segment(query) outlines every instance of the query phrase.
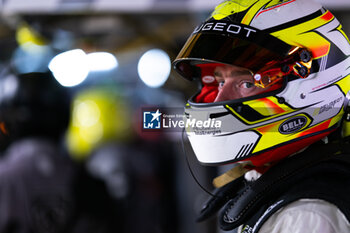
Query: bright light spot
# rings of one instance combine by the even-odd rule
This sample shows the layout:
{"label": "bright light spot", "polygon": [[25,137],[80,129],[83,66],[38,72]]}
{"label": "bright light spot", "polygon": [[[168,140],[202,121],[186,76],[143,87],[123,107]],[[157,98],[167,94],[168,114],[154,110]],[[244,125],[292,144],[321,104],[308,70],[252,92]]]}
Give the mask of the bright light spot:
{"label": "bright light spot", "polygon": [[92,71],[104,71],[111,70],[117,68],[118,64],[118,62],[114,55],[110,54],[112,53],[102,52],[95,52],[87,55],[88,63],[91,72]]}
{"label": "bright light spot", "polygon": [[80,102],[76,102],[75,105],[75,109],[73,113],[73,123],[75,126],[82,127],[89,127],[94,125],[98,123],[101,115],[100,110],[97,104],[91,100],[87,100],[87,101]]}
{"label": "bright light spot", "polygon": [[15,95],[18,88],[18,82],[15,76],[14,75],[10,75],[6,78],[5,78],[2,86],[0,86],[0,99],[11,99]]}
{"label": "bright light spot", "polygon": [[171,64],[170,59],[167,53],[162,50],[158,49],[152,49],[143,54],[139,61],[138,66],[138,73],[141,79],[147,86],[155,88],[161,86],[165,83],[169,76],[171,68]]}
{"label": "bright light spot", "polygon": [[89,73],[89,69],[87,60],[87,56],[84,51],[79,49],[74,49],[76,50],[72,50],[59,54],[53,58],[49,64],[49,68],[52,72],[54,76],[61,85],[69,87],[77,85],[81,83],[85,80]]}

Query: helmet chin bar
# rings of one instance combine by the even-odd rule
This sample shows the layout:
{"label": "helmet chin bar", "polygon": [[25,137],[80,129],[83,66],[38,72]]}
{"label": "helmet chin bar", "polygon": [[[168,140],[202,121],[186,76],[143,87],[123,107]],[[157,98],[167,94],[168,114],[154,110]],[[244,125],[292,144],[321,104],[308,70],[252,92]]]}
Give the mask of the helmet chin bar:
{"label": "helmet chin bar", "polygon": [[311,53],[307,49],[298,47],[293,47],[286,58],[281,61],[272,61],[266,64],[266,66],[261,70],[257,72],[254,76],[255,85],[262,88],[265,88],[270,86],[281,80],[284,77],[291,74],[304,79],[308,77],[310,73],[311,68],[313,59]]}

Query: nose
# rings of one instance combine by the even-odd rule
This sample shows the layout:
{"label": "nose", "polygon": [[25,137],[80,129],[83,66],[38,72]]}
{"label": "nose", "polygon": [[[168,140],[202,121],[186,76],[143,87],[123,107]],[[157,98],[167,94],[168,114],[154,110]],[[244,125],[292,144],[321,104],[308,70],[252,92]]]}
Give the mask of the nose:
{"label": "nose", "polygon": [[215,102],[225,101],[230,100],[241,98],[239,91],[237,91],[234,84],[232,79],[227,79],[221,88],[220,87],[217,95],[214,101]]}

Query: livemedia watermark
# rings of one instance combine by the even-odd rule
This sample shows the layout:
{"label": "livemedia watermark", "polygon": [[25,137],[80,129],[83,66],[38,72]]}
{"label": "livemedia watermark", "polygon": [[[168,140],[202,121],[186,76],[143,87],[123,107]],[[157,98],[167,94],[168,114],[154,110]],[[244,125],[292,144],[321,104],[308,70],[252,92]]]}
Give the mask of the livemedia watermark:
{"label": "livemedia watermark", "polygon": [[164,132],[177,132],[182,131],[187,128],[193,130],[209,129],[216,130],[221,129],[222,123],[220,120],[214,119],[201,120],[193,118],[185,113],[183,108],[158,108],[150,109],[146,108],[142,110],[142,131],[156,131],[160,130]]}

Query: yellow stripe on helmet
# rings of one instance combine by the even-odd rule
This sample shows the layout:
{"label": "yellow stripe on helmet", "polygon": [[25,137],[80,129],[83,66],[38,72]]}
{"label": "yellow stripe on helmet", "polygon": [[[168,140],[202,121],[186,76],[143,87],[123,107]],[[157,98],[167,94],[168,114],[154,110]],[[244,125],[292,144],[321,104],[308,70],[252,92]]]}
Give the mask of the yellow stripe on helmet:
{"label": "yellow stripe on helmet", "polygon": [[350,44],[350,41],[348,37],[345,33],[342,28],[342,25],[338,25],[340,26],[336,29],[341,33],[343,33],[341,34],[345,37],[349,44]]}
{"label": "yellow stripe on helmet", "polygon": [[[284,119],[279,121],[259,127],[258,126],[255,130],[264,136],[262,136],[258,144],[254,149],[253,153],[259,152],[272,147],[273,146],[284,143],[297,138],[300,137],[298,133],[285,134],[281,134],[279,130],[280,126],[284,122],[288,119]],[[303,117],[308,120],[305,124],[299,131],[302,131],[309,126],[312,120],[306,115],[304,114],[298,114],[300,115],[293,116],[289,118],[290,119],[297,117]]]}
{"label": "yellow stripe on helmet", "polygon": [[257,121],[249,121],[243,117],[232,108],[228,105],[226,105],[227,110],[228,109],[236,116],[240,119],[247,124],[254,124],[268,120],[276,117],[276,115],[281,115],[281,116],[294,111],[293,109],[284,104],[279,104],[277,98],[275,97],[265,97],[267,98],[258,99],[244,102],[245,105],[247,105],[259,113],[263,116],[265,116],[265,118]]}
{"label": "yellow stripe on helmet", "polygon": [[315,59],[325,56],[329,53],[330,46],[330,42],[319,34],[313,31],[313,30],[326,24],[330,22],[334,18],[328,10],[321,16],[301,24],[278,31],[270,34],[276,37],[285,42],[291,45],[296,46],[309,48],[312,52]]}
{"label": "yellow stripe on helmet", "polygon": [[[237,0],[228,0],[230,1],[225,1],[217,6],[211,16],[216,20],[220,20],[235,13],[237,13],[242,12],[246,10],[256,3],[259,0],[247,0],[243,1]],[[265,0],[267,1],[269,0]]]}
{"label": "yellow stripe on helmet", "polygon": [[279,6],[285,5],[288,2],[292,2],[296,0],[259,0],[261,1],[255,0],[228,0],[230,1],[225,1],[217,6],[211,16],[216,20],[220,20],[229,16],[233,14],[242,12],[248,10],[241,22],[243,24],[249,25],[256,15],[263,10],[273,9]]}

